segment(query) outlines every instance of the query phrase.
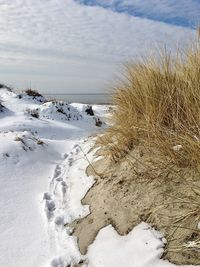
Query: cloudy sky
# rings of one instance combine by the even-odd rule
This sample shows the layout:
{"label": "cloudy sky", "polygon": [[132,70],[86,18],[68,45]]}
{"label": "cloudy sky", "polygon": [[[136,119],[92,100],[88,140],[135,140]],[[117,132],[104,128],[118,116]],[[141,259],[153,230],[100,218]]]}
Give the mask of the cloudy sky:
{"label": "cloudy sky", "polygon": [[122,62],[135,59],[156,48],[165,46],[170,49],[177,44],[181,45],[188,41],[194,36],[195,28],[200,22],[200,0],[93,0],[0,0],[0,70],[1,76],[0,81],[16,87],[24,88],[29,87],[35,88],[42,92],[65,93],[98,93],[107,90],[116,74],[120,70]]}

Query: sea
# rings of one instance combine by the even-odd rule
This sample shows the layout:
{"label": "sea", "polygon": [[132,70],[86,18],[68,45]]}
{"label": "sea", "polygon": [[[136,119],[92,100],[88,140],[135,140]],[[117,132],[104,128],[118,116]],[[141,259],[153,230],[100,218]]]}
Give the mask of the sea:
{"label": "sea", "polygon": [[69,103],[74,103],[93,104],[111,104],[111,98],[109,94],[101,93],[94,94],[88,93],[81,94],[75,93],[77,94],[67,93],[63,94],[59,93],[55,93],[53,94],[43,94],[46,98],[50,100],[54,99],[57,100],[61,100],[65,101]]}

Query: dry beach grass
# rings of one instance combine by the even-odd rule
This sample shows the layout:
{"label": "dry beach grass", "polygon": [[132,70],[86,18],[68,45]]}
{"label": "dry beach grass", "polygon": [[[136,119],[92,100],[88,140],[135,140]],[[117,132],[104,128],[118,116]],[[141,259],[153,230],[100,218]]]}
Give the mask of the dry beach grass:
{"label": "dry beach grass", "polygon": [[186,50],[172,54],[165,52],[137,63],[129,63],[126,67],[126,75],[116,87],[113,96],[113,103],[116,108],[112,111],[111,126],[97,140],[95,148],[99,148],[97,154],[104,158],[94,163],[88,169],[88,174],[92,174],[98,179],[96,183],[87,194],[83,200],[83,204],[89,204],[92,212],[85,218],[77,221],[73,224],[81,252],[85,253],[89,244],[93,241],[99,230],[111,222],[120,235],[126,234],[141,221],[145,221],[164,233],[168,242],[165,252],[164,257],[178,264],[200,264],[200,231],[199,227],[200,217],[200,77],[200,37]]}
{"label": "dry beach grass", "polygon": [[[199,153],[200,151],[200,57],[200,39],[186,51],[177,52],[176,56],[166,52],[162,53],[157,57],[146,59],[138,63],[131,63],[126,66],[126,77],[116,86],[113,96],[113,103],[116,107],[112,117],[112,125],[102,137],[98,141],[101,147],[106,147],[105,151],[115,162],[126,154],[139,142],[143,142],[149,146],[155,146],[173,159],[175,163],[182,163],[185,165],[199,165],[200,161]],[[179,149],[171,149],[178,144]]]}

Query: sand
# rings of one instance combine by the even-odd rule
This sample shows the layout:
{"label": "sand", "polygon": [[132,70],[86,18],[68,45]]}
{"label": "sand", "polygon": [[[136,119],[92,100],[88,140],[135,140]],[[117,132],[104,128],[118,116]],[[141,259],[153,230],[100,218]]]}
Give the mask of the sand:
{"label": "sand", "polygon": [[99,230],[108,224],[112,224],[120,235],[125,235],[131,231],[136,225],[142,221],[147,222],[158,230],[163,232],[168,242],[164,254],[164,258],[176,264],[191,264],[195,265],[200,264],[200,231],[197,226],[200,219],[200,173],[195,169],[176,166],[167,158],[154,149],[152,150],[147,150],[142,146],[137,145],[134,150],[117,164],[105,159],[98,160],[87,167],[87,174],[95,176],[96,182],[83,199],[81,203],[90,205],[90,214],[85,218],[75,221],[72,225],[74,228],[74,235],[78,237],[78,243],[81,253],[85,254],[89,245],[93,242]]}

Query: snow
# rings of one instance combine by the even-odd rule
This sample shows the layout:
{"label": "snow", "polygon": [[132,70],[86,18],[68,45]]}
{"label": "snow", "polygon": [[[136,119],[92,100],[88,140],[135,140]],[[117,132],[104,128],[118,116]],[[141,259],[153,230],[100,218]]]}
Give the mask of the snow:
{"label": "snow", "polygon": [[43,199],[50,235],[52,238],[51,242],[56,245],[56,249],[58,253],[55,257],[51,259],[51,266],[59,266],[63,267],[68,265],[68,264],[80,262],[83,258],[78,249],[76,238],[71,235],[72,229],[65,227],[65,224],[73,222],[75,219],[85,217],[89,212],[89,206],[82,206],[81,200],[92,185],[93,185],[94,181],[92,177],[87,177],[85,173],[85,168],[87,167],[88,163],[84,155],[91,147],[91,143],[86,142],[83,140],[77,141],[71,149],[70,153],[64,155],[64,161],[55,167],[54,173],[50,181],[49,191],[44,193]]}
{"label": "snow", "polygon": [[[43,101],[24,95],[20,97],[16,94],[5,89],[0,89],[0,102],[5,108],[0,114],[0,211],[0,266],[11,267],[60,267],[73,266],[81,262],[86,267],[110,267],[114,266],[139,267],[170,267],[174,265],[160,259],[165,243],[163,236],[143,222],[135,228],[126,236],[119,236],[112,226],[108,225],[99,232],[93,244],[89,246],[88,253],[84,256],[80,254],[76,239],[73,235],[73,230],[65,225],[89,214],[89,207],[81,205],[81,200],[89,189],[94,183],[93,177],[87,177],[85,170],[88,164],[92,161],[94,152],[89,152],[94,142],[93,134],[100,132],[106,125],[96,128],[94,116],[88,116],[85,112],[85,105],[76,103],[70,104],[58,101],[43,103]],[[96,115],[103,121],[108,118],[108,111],[109,107],[94,105],[93,109]],[[34,112],[39,115],[35,117]]]}
{"label": "snow", "polygon": [[182,149],[182,145],[176,145],[172,147],[174,151],[180,151],[178,150]]}
{"label": "snow", "polygon": [[[0,113],[0,159],[0,206],[1,210],[0,217],[0,266],[13,267],[49,266],[50,259],[58,254],[56,246],[49,233],[49,227],[45,217],[43,195],[49,188],[50,182],[55,174],[57,166],[66,158],[66,154],[71,152],[72,148],[78,141],[77,139],[83,138],[94,132],[98,131],[93,119],[87,116],[83,117],[81,121],[58,121],[56,111],[54,120],[42,117],[38,119],[27,114],[26,109],[39,109],[43,110],[43,104],[34,99],[26,98],[19,99],[16,94],[4,89],[0,89],[0,100],[7,109],[7,112]],[[49,201],[45,208],[53,212],[53,202]],[[75,107],[70,106],[72,115],[79,114]],[[64,189],[64,182],[62,184]]]}
{"label": "snow", "polygon": [[[20,99],[27,100],[30,102],[35,102],[44,103],[46,100],[43,96],[38,94],[39,95],[31,96],[30,93],[24,92],[21,93],[15,96]],[[27,91],[32,91],[34,94],[34,91],[30,90]]]}
{"label": "snow", "polygon": [[74,120],[81,120],[82,118],[82,116],[80,112],[74,107],[73,106],[62,101],[51,101],[41,105],[37,108],[32,110],[32,112],[38,112],[38,116],[41,118],[45,118],[53,120],[69,120],[67,121]]}
{"label": "snow", "polygon": [[129,267],[171,267],[176,266],[168,262],[160,259],[164,251],[164,247],[166,242],[162,234],[156,231],[147,224],[142,222],[131,231],[128,235],[124,236],[118,235],[114,228],[110,224],[104,228],[99,232],[97,237],[93,244],[89,248],[87,257],[88,257],[90,266],[97,267],[109,267],[113,266],[118,267],[124,266]]}

